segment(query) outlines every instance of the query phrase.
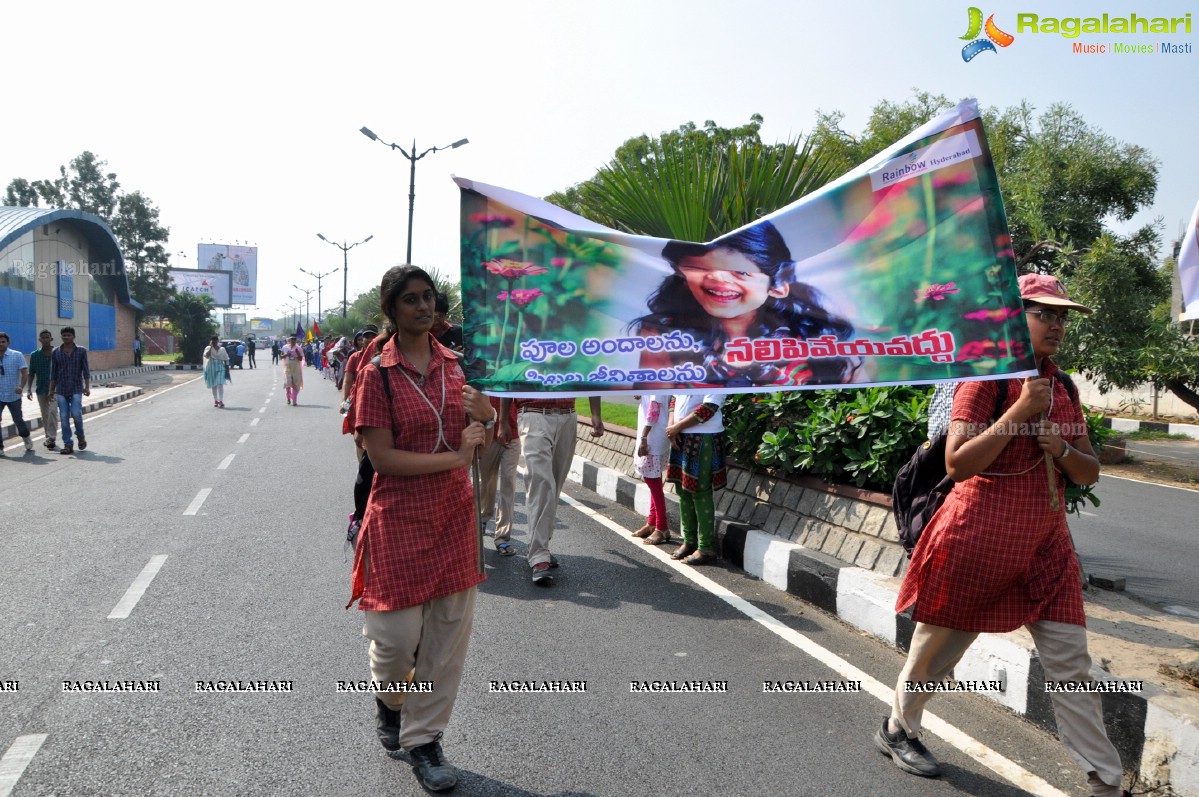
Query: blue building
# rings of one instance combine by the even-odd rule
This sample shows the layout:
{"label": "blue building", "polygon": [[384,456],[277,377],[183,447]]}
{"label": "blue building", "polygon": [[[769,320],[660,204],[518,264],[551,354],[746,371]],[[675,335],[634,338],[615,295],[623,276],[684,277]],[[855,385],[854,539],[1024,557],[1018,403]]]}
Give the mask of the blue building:
{"label": "blue building", "polygon": [[11,346],[27,355],[37,348],[37,334],[43,328],[51,330],[58,344],[60,328],[67,326],[75,327],[77,344],[88,349],[90,366],[94,371],[133,364],[132,344],[135,332],[135,311],[142,307],[131,299],[121,248],[108,225],[99,217],[77,210],[0,206],[0,329],[10,334]]}

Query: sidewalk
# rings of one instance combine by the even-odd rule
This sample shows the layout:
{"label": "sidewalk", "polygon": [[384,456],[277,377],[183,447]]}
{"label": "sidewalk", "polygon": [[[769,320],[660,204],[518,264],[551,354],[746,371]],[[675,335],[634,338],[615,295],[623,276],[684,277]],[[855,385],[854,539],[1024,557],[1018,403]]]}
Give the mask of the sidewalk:
{"label": "sidewalk", "polygon": [[[1199,644],[1199,622],[1155,611],[1125,595],[1089,589],[1085,594],[1093,678],[1114,691],[1103,695],[1105,719],[1127,771],[1141,773],[1139,792],[1146,782],[1152,785],[1168,784],[1179,797],[1199,797],[1199,691],[1158,672],[1159,665],[1194,661]],[[717,517],[717,534],[722,558],[745,572],[824,610],[899,649],[907,651],[915,623],[894,611],[900,579],[862,569],[744,524]],[[1043,672],[1030,636],[1022,628],[1009,634],[982,634],[953,673],[959,681],[1003,681],[1002,691],[979,693],[1052,732],[1056,731],[1049,695],[1045,692]],[[609,500],[645,515],[649,508],[649,493],[642,482],[576,455],[569,479]],[[673,520],[677,520],[677,498],[668,494]]]}

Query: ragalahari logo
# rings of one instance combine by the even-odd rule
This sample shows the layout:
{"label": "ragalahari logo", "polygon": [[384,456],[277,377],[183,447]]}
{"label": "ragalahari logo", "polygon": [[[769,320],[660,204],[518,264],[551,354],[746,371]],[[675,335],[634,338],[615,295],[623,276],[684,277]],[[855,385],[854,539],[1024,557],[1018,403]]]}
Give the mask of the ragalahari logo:
{"label": "ragalahari logo", "polygon": [[[970,41],[962,49],[963,61],[968,62],[984,51],[997,52],[996,45],[1000,47],[1006,47],[1013,43],[1014,37],[998,28],[994,21],[994,14],[987,17],[984,26],[982,10],[972,6],[968,10],[969,19],[967,33],[959,38]],[[980,32],[985,32],[985,38],[979,38]]]}

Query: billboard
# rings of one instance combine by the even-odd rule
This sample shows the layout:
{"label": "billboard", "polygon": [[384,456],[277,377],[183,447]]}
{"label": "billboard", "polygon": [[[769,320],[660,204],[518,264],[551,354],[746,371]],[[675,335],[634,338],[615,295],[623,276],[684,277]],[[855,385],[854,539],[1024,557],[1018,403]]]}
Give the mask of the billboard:
{"label": "billboard", "polygon": [[222,321],[222,328],[225,339],[239,339],[245,336],[247,321],[247,316],[243,313],[224,313]]}
{"label": "billboard", "polygon": [[271,333],[273,330],[273,320],[268,318],[251,318],[249,321],[251,333]]}
{"label": "billboard", "polygon": [[168,269],[168,275],[175,289],[180,292],[209,296],[213,301],[214,307],[227,308],[232,306],[232,274],[226,271],[190,269]]}
{"label": "billboard", "polygon": [[201,269],[225,271],[232,274],[232,303],[242,305],[257,305],[256,296],[257,264],[257,247],[214,244],[198,244],[198,263]]}

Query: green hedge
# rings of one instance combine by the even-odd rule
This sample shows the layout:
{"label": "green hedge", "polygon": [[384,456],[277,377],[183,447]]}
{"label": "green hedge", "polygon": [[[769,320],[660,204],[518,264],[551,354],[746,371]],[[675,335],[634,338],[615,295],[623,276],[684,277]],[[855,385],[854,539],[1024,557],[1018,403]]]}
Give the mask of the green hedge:
{"label": "green hedge", "polygon": [[903,386],[844,390],[806,391],[737,395],[726,401],[724,413],[732,457],[739,465],[759,470],[766,469],[784,475],[810,475],[832,482],[848,484],[889,493],[896,473],[920,443],[926,439],[927,409],[931,388]]}

